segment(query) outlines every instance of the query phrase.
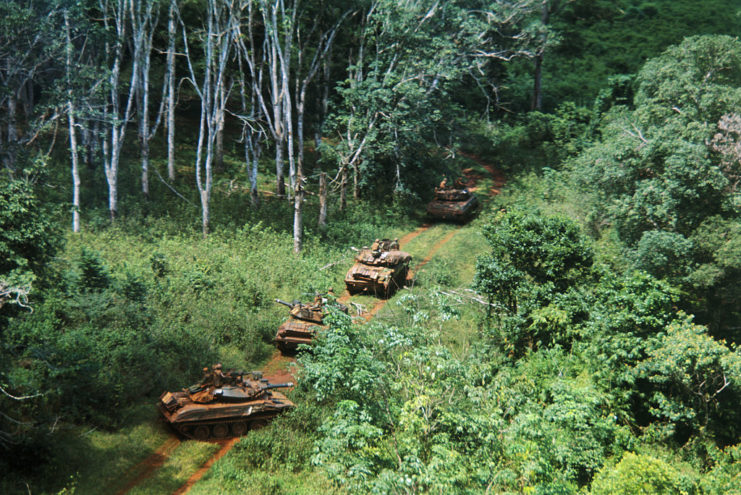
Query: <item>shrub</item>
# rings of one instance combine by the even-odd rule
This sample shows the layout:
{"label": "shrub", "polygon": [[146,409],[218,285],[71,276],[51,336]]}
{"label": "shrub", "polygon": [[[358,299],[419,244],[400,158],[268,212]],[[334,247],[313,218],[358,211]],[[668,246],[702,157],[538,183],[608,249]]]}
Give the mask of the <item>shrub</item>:
{"label": "shrub", "polygon": [[662,460],[646,455],[627,452],[618,464],[612,468],[608,467],[601,469],[595,478],[591,486],[591,494],[596,495],[662,495],[691,494],[697,493],[697,487],[693,481],[685,479],[674,467]]}

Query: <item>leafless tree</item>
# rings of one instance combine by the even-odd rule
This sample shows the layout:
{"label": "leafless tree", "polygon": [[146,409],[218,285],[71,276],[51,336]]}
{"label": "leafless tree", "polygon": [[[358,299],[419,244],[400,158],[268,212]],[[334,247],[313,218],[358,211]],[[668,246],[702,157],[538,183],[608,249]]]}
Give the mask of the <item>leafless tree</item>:
{"label": "leafless tree", "polygon": [[132,56],[135,61],[134,67],[138,70],[135,87],[138,129],[141,159],[141,189],[146,198],[149,194],[149,165],[150,143],[159,125],[164,107],[166,86],[163,86],[163,96],[155,124],[150,126],[150,115],[149,111],[150,97],[150,72],[153,37],[159,21],[159,0],[129,0],[129,10],[132,33],[133,51]]}
{"label": "leafless tree", "polygon": [[[131,74],[128,88],[124,91],[121,85],[121,73],[128,33],[128,8],[127,0],[98,0],[103,16],[103,22],[106,30],[111,30],[114,35],[113,42],[105,42],[105,57],[106,65],[110,67],[108,99],[104,109],[105,135],[103,142],[103,157],[105,173],[108,186],[110,220],[114,221],[118,210],[118,171],[127,125],[131,118],[139,73],[137,58],[133,56]],[[121,105],[121,94],[126,95],[125,104]]]}
{"label": "leafless tree", "polygon": [[168,161],[167,159],[168,177],[170,181],[175,181],[175,124],[176,86],[175,82],[176,78],[175,63],[176,35],[177,37],[176,22],[177,0],[170,0],[168,15],[168,45],[166,67],[167,113],[166,121],[167,137]]}
{"label": "leafless tree", "polygon": [[231,47],[233,43],[234,27],[238,20],[239,7],[236,0],[208,0],[206,6],[206,26],[202,34],[204,53],[202,74],[199,79],[190,56],[187,30],[181,18],[184,47],[190,75],[188,79],[201,100],[201,113],[195,163],[196,181],[201,201],[203,236],[208,236],[210,215],[209,208],[213,182],[213,166],[216,135],[220,124],[223,120],[229,93],[231,88],[223,89]]}

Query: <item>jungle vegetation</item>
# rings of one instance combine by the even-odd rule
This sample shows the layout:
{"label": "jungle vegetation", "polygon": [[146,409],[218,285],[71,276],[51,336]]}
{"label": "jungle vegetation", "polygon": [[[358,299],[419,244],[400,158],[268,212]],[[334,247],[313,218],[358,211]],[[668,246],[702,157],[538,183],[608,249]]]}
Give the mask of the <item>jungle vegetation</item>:
{"label": "jungle vegetation", "polygon": [[[329,315],[329,327],[295,363],[298,386],[288,395],[298,406],[262,430],[249,433],[193,487],[191,493],[332,493],[731,494],[741,487],[741,40],[741,6],[730,0],[355,0],[8,0],[0,3],[0,491],[4,493],[115,493],[127,484],[131,469],[169,436],[152,406],[161,392],[192,384],[205,364],[258,370],[274,355],[271,340],[285,314],[273,299],[306,299],[341,284],[356,248],[382,237],[400,237],[425,223],[424,208],[441,177],[476,176],[483,207],[477,218],[466,226],[433,225],[404,247],[418,260],[433,252],[412,286],[397,293],[369,324],[341,313]],[[171,494],[216,450],[213,444],[184,441],[160,470],[132,491]],[[492,182],[484,163],[504,172],[508,182],[497,196],[487,197]],[[368,307],[372,298],[362,296],[352,301]]]}

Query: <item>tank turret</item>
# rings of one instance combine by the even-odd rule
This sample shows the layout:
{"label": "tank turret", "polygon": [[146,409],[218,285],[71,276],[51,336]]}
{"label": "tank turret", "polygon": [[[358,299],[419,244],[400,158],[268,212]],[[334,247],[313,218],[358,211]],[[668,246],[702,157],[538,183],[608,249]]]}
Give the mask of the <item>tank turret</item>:
{"label": "tank turret", "polygon": [[204,367],[204,375],[199,383],[178,392],[164,392],[160,397],[158,407],[166,422],[182,435],[199,440],[243,435],[246,431],[264,426],[271,419],[283,411],[294,407],[293,403],[275,389],[293,387],[293,383],[271,383],[258,372],[247,373],[233,370],[222,372],[221,365],[216,364],[210,370]]}
{"label": "tank turret", "polygon": [[434,199],[427,206],[426,210],[429,217],[439,220],[447,220],[460,222],[464,222],[470,219],[474,214],[478,206],[478,200],[459,179],[451,187],[447,183],[447,179],[444,179],[434,191]]}
{"label": "tank turret", "polygon": [[296,300],[290,303],[276,298],[276,302],[290,308],[289,319],[280,326],[274,339],[276,346],[283,352],[291,352],[296,350],[299,344],[310,344],[315,337],[318,330],[324,327],[323,320],[327,304],[331,304],[342,312],[347,313],[349,308],[334,301],[334,294],[331,288],[326,294],[316,293],[313,303],[309,304],[304,304]]}
{"label": "tank turret", "polygon": [[399,249],[398,239],[391,240],[387,239],[376,239],[369,248],[365,247],[355,256],[355,263],[348,272],[345,278],[346,287],[350,293],[367,292],[382,297],[388,297],[396,290],[404,286],[406,282],[411,255]]}

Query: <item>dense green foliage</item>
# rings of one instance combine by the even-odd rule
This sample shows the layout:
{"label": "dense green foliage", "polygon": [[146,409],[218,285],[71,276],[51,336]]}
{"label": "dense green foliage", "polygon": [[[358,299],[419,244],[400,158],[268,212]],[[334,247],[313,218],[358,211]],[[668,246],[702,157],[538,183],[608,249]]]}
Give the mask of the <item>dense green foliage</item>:
{"label": "dense green foliage", "polygon": [[[103,22],[98,1],[6,2],[0,8],[0,59],[18,64],[0,64],[0,399],[0,492],[35,493],[118,491],[133,477],[132,466],[163,443],[168,435],[149,406],[161,392],[191,384],[204,364],[257,370],[273,356],[272,337],[286,313],[273,299],[307,299],[331,286],[338,291],[356,248],[380,237],[398,237],[419,227],[424,202],[442,175],[476,178],[483,211],[469,226],[432,225],[403,247],[427,265],[415,270],[415,284],[394,296],[369,323],[352,314],[375,303],[367,295],[352,298],[351,315],[333,312],[311,351],[297,354],[297,388],[287,394],[298,406],[260,431],[249,432],[193,489],[193,493],[656,493],[735,494],[741,470],[741,192],[741,44],[737,37],[741,14],[734,2],[674,0],[447,2],[306,2],[291,19],[292,2],[272,34],[256,13],[257,45],[295,33],[297,42],[286,54],[290,88],[298,88],[320,46],[309,46],[337,26],[335,43],[308,91],[306,135],[322,139],[301,156],[307,196],[303,206],[303,251],[293,253],[294,204],[271,194],[276,164],[255,146],[260,203],[251,201],[244,148],[258,128],[269,152],[282,145],[266,132],[268,116],[248,94],[240,114],[236,54],[224,62],[232,89],[223,137],[224,154],[214,172],[210,237],[202,238],[194,176],[198,92],[183,85],[179,97],[176,178],[153,180],[147,198],[139,194],[139,143],[127,137],[121,160],[119,216],[112,225],[107,202],[107,178],[100,164],[111,150],[95,145],[96,126],[120,124],[101,99],[110,88],[113,67],[105,65],[117,35]],[[216,445],[186,441],[137,490],[143,493],[172,493],[217,449]],[[68,149],[60,145],[70,97],[79,117],[82,232],[66,234],[71,193]],[[179,30],[188,35],[196,73],[203,69],[205,0],[179,2]],[[319,227],[315,192],[320,171],[330,174],[329,224]],[[542,55],[544,111],[530,111],[534,60]],[[508,186],[491,201],[483,195],[493,185],[480,159],[507,172]],[[151,171],[166,170],[166,138],[156,135],[151,143]],[[133,42],[125,46],[118,99],[125,101],[131,75]],[[153,38],[157,47],[167,44],[166,3],[161,0]],[[74,83],[65,81],[66,46],[75,47]],[[162,78],[166,63],[154,57],[152,78]],[[71,19],[71,46],[57,25]],[[242,3],[262,15],[268,2]],[[149,111],[161,104],[158,85]],[[270,58],[264,44],[254,60]],[[262,88],[266,101],[279,88]]]}

